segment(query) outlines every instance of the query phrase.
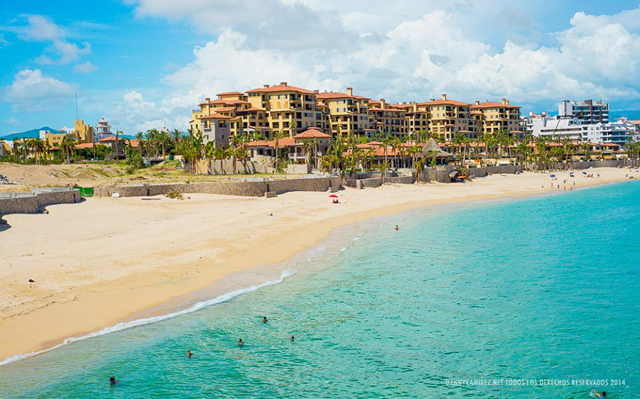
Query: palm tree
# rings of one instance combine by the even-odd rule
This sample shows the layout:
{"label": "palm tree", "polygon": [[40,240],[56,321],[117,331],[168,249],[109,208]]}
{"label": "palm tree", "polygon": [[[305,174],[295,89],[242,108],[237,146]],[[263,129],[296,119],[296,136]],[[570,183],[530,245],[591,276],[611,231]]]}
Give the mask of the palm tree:
{"label": "palm tree", "polygon": [[144,134],[143,132],[139,132],[136,134],[136,138],[138,142],[138,148],[141,159],[143,156],[143,144]]}
{"label": "palm tree", "polygon": [[282,130],[278,130],[280,131],[275,132],[274,140],[275,158],[275,168],[277,172],[279,169],[279,162],[278,164],[279,156],[279,140],[283,138],[284,137],[284,133]]}
{"label": "palm tree", "polygon": [[212,163],[215,156],[216,147],[213,141],[211,141],[205,144],[204,151],[205,157],[206,157],[208,161],[207,166],[207,172],[210,176],[213,172]]}

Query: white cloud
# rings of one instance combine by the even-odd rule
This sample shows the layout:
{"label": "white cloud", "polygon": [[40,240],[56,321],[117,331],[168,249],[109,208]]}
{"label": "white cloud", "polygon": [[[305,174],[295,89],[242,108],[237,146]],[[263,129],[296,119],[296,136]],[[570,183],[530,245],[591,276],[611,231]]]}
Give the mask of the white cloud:
{"label": "white cloud", "polygon": [[[179,128],[185,128],[192,108],[206,97],[212,97],[219,91],[243,90],[283,81],[310,89],[342,90],[351,85],[358,94],[395,101],[426,100],[447,92],[450,97],[465,101],[508,98],[514,103],[549,107],[564,98],[600,98],[611,101],[627,101],[638,97],[640,90],[640,8],[613,15],[592,16],[578,11],[568,22],[568,28],[553,35],[554,43],[541,46],[534,41],[541,36],[538,23],[521,10],[514,12],[510,1],[498,0],[490,3],[463,1],[406,2],[402,8],[393,2],[378,2],[366,8],[364,1],[275,0],[238,2],[187,0],[176,2],[165,0],[135,0],[137,16],[164,17],[171,21],[189,21],[200,33],[217,35],[216,39],[195,47],[193,61],[161,79],[168,86],[164,96],[154,95],[154,100],[144,101],[139,91],[134,92],[141,97],[124,99],[118,112],[124,113],[123,119],[135,123],[138,118],[163,124],[184,123]],[[524,35],[502,40],[497,44],[486,39],[487,23],[502,15],[514,20],[500,28],[510,31],[524,25]],[[136,101],[146,107],[134,107]]]}
{"label": "white cloud", "polygon": [[12,104],[13,110],[24,110],[28,112],[36,112],[57,107],[71,99],[74,95],[75,89],[71,84],[59,80],[43,74],[41,70],[37,69],[34,70],[26,69],[16,73],[13,83],[3,89],[3,101]]}
{"label": "white cloud", "polygon": [[[135,135],[138,131],[144,131],[154,128],[180,128],[184,130],[189,121],[190,116],[185,109],[180,109],[174,106],[160,105],[153,102],[145,101],[141,93],[134,90],[125,93],[117,106],[108,112],[106,116],[112,126],[116,126],[124,129],[125,134]],[[182,111],[180,112],[172,112],[173,111]]]}
{"label": "white cloud", "polygon": [[19,126],[19,121],[13,116],[6,119],[5,118],[5,123],[12,126],[17,127]]}
{"label": "white cloud", "polygon": [[36,58],[36,62],[47,65],[54,64],[67,64],[78,60],[80,56],[91,52],[91,47],[89,43],[85,42],[80,46],[67,40],[69,33],[63,28],[44,16],[36,15],[26,15],[27,24],[26,26],[10,28],[10,30],[17,32],[19,38],[26,41],[41,42],[49,43],[44,54]]}
{"label": "white cloud", "polygon": [[86,61],[86,62],[79,64],[75,65],[73,69],[74,72],[86,74],[91,73],[97,70],[97,66],[96,68],[90,61]]}

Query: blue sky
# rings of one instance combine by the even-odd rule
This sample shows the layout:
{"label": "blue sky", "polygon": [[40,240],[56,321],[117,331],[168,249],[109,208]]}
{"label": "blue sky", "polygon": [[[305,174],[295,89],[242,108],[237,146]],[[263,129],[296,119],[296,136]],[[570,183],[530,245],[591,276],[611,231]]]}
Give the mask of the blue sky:
{"label": "blue sky", "polygon": [[554,110],[557,102],[564,98],[603,98],[619,110],[640,110],[640,1],[496,1],[446,0],[429,1],[249,0],[238,2],[211,0],[34,1],[28,2],[0,0],[0,135],[47,125],[56,128],[72,125],[76,114],[74,97],[77,91],[80,118],[94,125],[104,115],[115,128],[130,134],[153,127],[186,128],[192,110],[200,100],[222,91],[243,90],[283,81],[310,89],[341,91],[352,86],[356,94],[396,101],[424,101],[446,92],[449,97],[465,101],[508,98],[526,111]]}

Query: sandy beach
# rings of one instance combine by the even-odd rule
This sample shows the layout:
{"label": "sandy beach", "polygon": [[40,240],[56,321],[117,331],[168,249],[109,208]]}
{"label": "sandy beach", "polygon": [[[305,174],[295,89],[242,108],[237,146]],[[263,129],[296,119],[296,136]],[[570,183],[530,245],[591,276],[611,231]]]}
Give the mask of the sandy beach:
{"label": "sandy beach", "polygon": [[91,198],[80,204],[48,206],[49,214],[4,216],[11,227],[0,232],[0,250],[1,256],[0,280],[0,359],[41,350],[58,344],[67,338],[83,335],[117,323],[139,313],[208,286],[226,275],[261,265],[283,261],[326,237],[334,227],[423,206],[534,195],[555,192],[564,193],[563,180],[568,179],[567,190],[625,180],[628,173],[638,178],[640,174],[624,169],[600,168],[587,171],[601,176],[586,179],[579,170],[574,178],[569,178],[568,172],[556,172],[561,188],[552,190],[549,174],[495,175],[461,184],[388,185],[375,189],[347,189],[338,193],[341,203],[333,205],[325,192],[297,192],[284,194],[272,199],[189,194],[189,199],[181,201],[160,197],[156,200],[144,200],[140,198]]}

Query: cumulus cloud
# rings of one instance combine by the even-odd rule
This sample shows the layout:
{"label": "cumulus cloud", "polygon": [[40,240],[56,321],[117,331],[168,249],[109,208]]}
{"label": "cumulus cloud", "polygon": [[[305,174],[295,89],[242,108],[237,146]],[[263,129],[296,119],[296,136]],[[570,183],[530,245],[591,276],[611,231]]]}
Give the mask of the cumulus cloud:
{"label": "cumulus cloud", "polygon": [[191,109],[206,97],[212,97],[219,91],[244,90],[282,81],[310,89],[344,90],[346,86],[353,86],[357,94],[394,101],[425,100],[446,92],[450,97],[466,101],[507,98],[513,102],[537,107],[550,107],[563,98],[600,98],[611,101],[637,98],[640,90],[640,36],[640,8],[613,15],[596,16],[577,11],[568,22],[568,28],[552,35],[553,42],[544,46],[530,42],[541,33],[533,31],[540,26],[525,14],[517,13],[516,26],[505,26],[506,31],[520,26],[530,30],[526,40],[519,36],[496,43],[479,34],[478,20],[490,21],[498,15],[514,15],[509,1],[498,0],[488,5],[478,2],[458,1],[408,2],[405,8],[384,1],[366,9],[360,1],[348,2],[305,0],[269,0],[253,10],[251,1],[238,3],[198,0],[170,1],[133,0],[139,17],[163,17],[173,21],[187,21],[202,33],[217,35],[215,39],[194,48],[193,61],[161,79],[168,87],[165,96],[149,105],[165,115],[155,120],[179,122],[189,117]]}
{"label": "cumulus cloud", "polygon": [[75,91],[74,87],[70,84],[46,75],[39,69],[24,69],[16,74],[13,83],[3,89],[3,101],[11,104],[14,111],[20,110],[24,110],[28,112],[36,112],[55,108],[73,98]]}
{"label": "cumulus cloud", "polygon": [[79,64],[75,65],[73,69],[74,72],[85,74],[91,73],[97,70],[97,69],[90,61],[86,61],[86,62]]}
{"label": "cumulus cloud", "polygon": [[27,24],[23,26],[4,28],[17,33],[20,40],[48,43],[45,53],[36,59],[36,62],[46,65],[57,64],[66,64],[76,61],[83,55],[91,53],[91,47],[89,43],[85,42],[81,44],[73,43],[68,40],[69,34],[66,29],[56,24],[48,18],[40,15],[25,15]]}
{"label": "cumulus cloud", "polygon": [[124,94],[118,105],[107,113],[106,117],[113,126],[123,127],[126,134],[135,135],[136,132],[148,130],[152,128],[174,128],[178,127],[184,129],[190,119],[190,115],[185,108],[180,107],[167,101],[159,103],[144,100],[143,95],[137,91],[133,90]]}

